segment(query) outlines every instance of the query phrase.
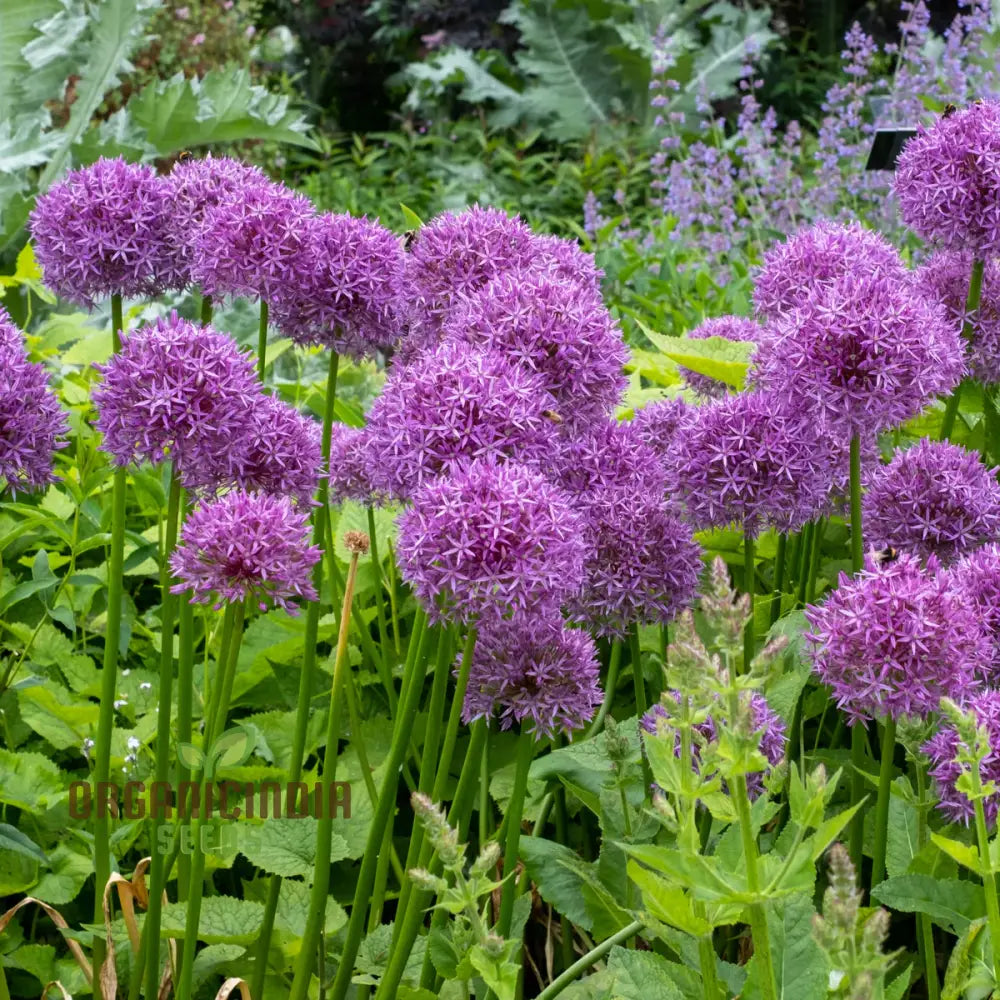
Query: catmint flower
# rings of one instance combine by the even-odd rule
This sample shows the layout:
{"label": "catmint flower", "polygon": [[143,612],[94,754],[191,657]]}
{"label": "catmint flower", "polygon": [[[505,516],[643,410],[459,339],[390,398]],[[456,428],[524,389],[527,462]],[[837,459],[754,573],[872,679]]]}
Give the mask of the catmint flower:
{"label": "catmint flower", "polygon": [[[707,339],[713,337],[718,337],[737,342],[751,342],[760,345],[763,341],[765,334],[765,327],[751,319],[738,316],[725,316],[706,320],[685,335],[693,339]],[[728,392],[728,386],[716,379],[679,366],[679,371],[688,385],[703,398],[714,399],[724,397]]]}
{"label": "catmint flower", "polygon": [[11,492],[41,488],[55,481],[53,473],[53,453],[66,444],[62,439],[68,430],[68,422],[43,366],[28,359],[23,337],[4,308],[0,305],[0,477]]}
{"label": "catmint flower", "polygon": [[121,698],[113,701],[113,708],[117,711],[124,707],[128,704],[128,700],[126,696],[124,696]]}
{"label": "catmint flower", "polygon": [[838,586],[822,605],[806,608],[806,618],[813,630],[806,638],[812,647],[813,667],[820,680],[832,689],[833,698],[852,724],[880,716],[922,715],[936,710],[942,696],[959,699],[976,690],[992,654],[988,637],[974,609],[955,592],[935,556],[928,557],[925,568],[917,558],[903,551],[894,562],[880,564],[868,557],[863,571],[852,579],[841,573]]}
{"label": "catmint flower", "polygon": [[171,572],[179,582],[170,589],[178,594],[193,590],[192,603],[213,603],[216,610],[226,603],[249,600],[263,610],[272,605],[296,614],[295,599],[315,600],[317,596],[311,578],[312,567],[320,558],[322,550],[309,544],[308,514],[294,506],[289,498],[236,490],[196,508],[185,521],[179,543],[170,559]]}
{"label": "catmint flower", "polygon": [[978,455],[953,444],[922,439],[911,448],[897,451],[891,462],[877,470],[868,483],[862,506],[866,540],[878,547],[890,546],[925,557],[933,552],[946,565],[965,552],[1000,536],[1000,489],[995,470],[988,470],[980,461]]}
{"label": "catmint flower", "polygon": [[689,518],[698,528],[723,527],[736,523],[755,536],[770,526],[782,531],[796,530],[822,510],[832,483],[830,442],[804,414],[784,408],[773,393],[754,392],[732,395],[703,406],[677,431],[667,461],[671,492],[684,504]]}
{"label": "catmint flower", "polygon": [[330,466],[328,478],[330,498],[338,503],[348,499],[367,505],[377,505],[382,502],[383,496],[374,485],[375,454],[372,444],[372,436],[366,428],[353,427],[343,424],[334,424],[331,430]]}
{"label": "catmint flower", "polygon": [[759,383],[795,408],[813,411],[815,418],[843,431],[843,436],[864,435],[901,423],[921,411],[939,393],[949,393],[961,379],[965,370],[962,340],[941,306],[918,294],[911,283],[877,270],[851,272],[813,291],[808,301],[773,323],[766,350],[756,357]]}
{"label": "catmint flower", "polygon": [[[968,364],[971,376],[987,385],[1000,381],[1000,265],[995,259],[985,260],[979,305],[971,319],[971,337],[967,343]],[[960,331],[967,319],[966,306],[973,260],[971,254],[948,251],[938,251],[914,274],[917,288],[944,306],[951,321]]]}
{"label": "catmint flower", "polygon": [[620,328],[596,294],[586,291],[578,285],[526,270],[499,276],[484,287],[464,308],[456,308],[443,326],[444,337],[498,351],[539,376],[542,385],[553,396],[555,413],[573,428],[585,427],[592,421],[609,415],[619,403],[628,384],[622,369],[629,357]]}
{"label": "catmint flower", "polygon": [[90,758],[90,754],[95,745],[94,739],[88,737],[83,739],[82,746],[82,754],[89,763]]}
{"label": "catmint flower", "polygon": [[666,461],[671,451],[674,438],[683,424],[694,417],[698,409],[681,398],[654,401],[635,411],[631,424],[635,427],[642,441],[652,448],[662,462]]}
{"label": "catmint flower", "polygon": [[427,480],[450,471],[466,460],[486,457],[515,459],[527,465],[550,461],[559,427],[548,415],[557,406],[539,377],[494,350],[472,348],[462,343],[445,343],[406,366],[394,366],[367,419],[371,453],[375,456],[376,483],[393,496],[406,499]]}
{"label": "catmint flower", "polygon": [[233,296],[258,297],[268,301],[278,297],[313,265],[310,235],[316,211],[307,198],[277,184],[248,185],[238,198],[224,200],[206,212],[202,225],[196,233],[191,270],[191,278],[200,285],[204,293],[214,297]]}
{"label": "catmint flower", "polygon": [[962,602],[973,610],[992,643],[991,670],[991,682],[995,684],[1000,678],[1000,544],[992,543],[968,553],[948,569],[950,585]]}
{"label": "catmint flower", "polygon": [[[930,760],[929,776],[933,779],[939,799],[937,807],[950,822],[960,822],[968,825],[974,817],[974,804],[955,786],[963,770],[963,764],[958,761],[959,735],[954,725],[939,729],[921,749]],[[1000,691],[990,690],[979,694],[967,703],[966,708],[974,714],[978,726],[985,729],[988,737],[989,750],[980,764],[980,777],[984,786],[989,782],[1000,782]],[[993,826],[996,821],[1000,796],[995,793],[983,798],[983,808],[988,825]]]}
{"label": "catmint flower", "polygon": [[581,586],[585,551],[582,521],[567,496],[539,473],[514,462],[499,463],[494,459],[481,459],[426,484],[414,494],[412,506],[400,516],[397,550],[403,577],[413,587],[431,619],[467,621],[479,617],[507,617],[530,612],[537,615],[557,607]]}
{"label": "catmint flower", "polygon": [[[785,723],[770,707],[765,697],[756,691],[749,694],[752,731],[758,736],[760,752],[769,764],[768,772],[783,760],[787,743]],[[641,727],[652,735],[656,735],[664,723],[658,724],[657,719],[666,720],[680,711],[681,692],[671,691],[661,696],[661,702],[656,704],[641,719]],[[705,719],[694,726],[695,738],[692,742],[692,764],[696,769],[700,758],[700,746],[719,740],[716,722],[709,714]],[[757,799],[764,789],[765,772],[746,773],[747,792],[751,800]],[[679,758],[681,754],[681,732],[675,732],[674,754]],[[669,707],[663,700],[671,702]]]}
{"label": "catmint flower", "polygon": [[151,682],[141,682],[138,689],[144,692],[148,692],[152,690],[152,686]]}
{"label": "catmint flower", "polygon": [[140,748],[141,744],[139,740],[135,737],[128,737],[126,743],[127,741],[127,746],[130,751],[136,751]]}
{"label": "catmint flower", "polygon": [[231,469],[237,458],[232,444],[246,428],[248,410],[261,396],[251,359],[224,334],[179,318],[176,313],[123,337],[121,350],[105,366],[97,366],[104,378],[92,395],[98,411],[97,427],[104,435],[103,447],[119,467],[144,460],[156,464],[170,459],[183,478],[190,473],[195,486],[204,481],[204,469],[212,469],[222,478],[222,470]]}
{"label": "catmint flower", "polygon": [[307,256],[293,278],[277,288],[269,298],[272,321],[277,328],[300,344],[319,344],[358,360],[391,346],[401,334],[399,304],[405,299],[404,284],[406,257],[395,234],[367,218],[355,218],[346,214],[325,214],[305,222],[309,248]]}
{"label": "catmint flower", "polygon": [[593,639],[585,631],[565,627],[557,616],[525,619],[514,624],[503,622],[485,626],[480,630],[473,656],[463,711],[463,720],[468,723],[478,718],[499,715],[501,728],[508,729],[515,723],[528,724],[539,736],[551,736],[558,730],[568,732],[582,727],[592,718],[602,699],[599,684],[600,671]]}
{"label": "catmint flower", "polygon": [[967,108],[943,115],[930,128],[920,125],[916,136],[907,142],[897,162],[893,185],[905,223],[926,240],[951,250],[966,250],[983,259],[1000,252],[1000,101],[980,101]]}
{"label": "catmint flower", "polygon": [[127,164],[123,159],[100,159],[89,166],[70,173],[39,197],[28,221],[37,259],[42,269],[46,285],[64,299],[89,308],[97,300],[116,294],[126,297],[156,295],[161,289],[161,276],[169,271],[169,243],[167,237],[169,197],[165,181],[148,165]]}

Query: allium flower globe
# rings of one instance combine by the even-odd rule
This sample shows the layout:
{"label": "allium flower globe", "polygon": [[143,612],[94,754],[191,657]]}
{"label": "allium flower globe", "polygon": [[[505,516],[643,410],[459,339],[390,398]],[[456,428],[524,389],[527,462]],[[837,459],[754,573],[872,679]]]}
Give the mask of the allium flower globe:
{"label": "allium flower globe", "polygon": [[799,232],[784,242],[776,244],[766,253],[762,267],[756,278],[753,296],[756,315],[765,321],[777,319],[808,303],[819,290],[851,273],[883,274],[889,279],[904,280],[907,272],[898,252],[883,236],[854,223],[845,226],[824,220]]}
{"label": "allium flower globe", "polygon": [[893,186],[904,222],[927,241],[952,250],[967,251],[982,259],[1000,253],[1000,101],[980,101],[968,107],[940,117],[929,127],[918,125],[917,135],[906,143],[896,165]]}
{"label": "allium flower globe", "polygon": [[922,439],[910,449],[898,450],[890,463],[879,468],[869,481],[862,503],[865,538],[876,547],[890,546],[925,557],[933,553],[946,565],[965,552],[1000,537],[1000,489],[995,470],[989,470],[981,463],[977,454],[953,444]]}
{"label": "allium flower globe", "polygon": [[47,286],[64,299],[88,308],[97,300],[116,294],[128,297],[157,295],[170,268],[170,247],[166,232],[170,208],[167,185],[150,166],[126,163],[123,159],[100,159],[87,167],[71,172],[39,197],[28,221],[35,252]]}
{"label": "allium flower globe", "polygon": [[[738,316],[722,316],[704,321],[685,336],[694,339],[706,339],[717,337],[736,342],[751,342],[760,345],[765,337],[765,327],[751,319]],[[724,397],[728,391],[728,386],[723,382],[680,366],[679,370],[688,385],[702,397],[710,399]]]}
{"label": "allium flower globe", "polygon": [[236,490],[198,507],[185,521],[179,543],[170,560],[172,574],[179,582],[171,588],[174,594],[193,590],[192,602],[213,603],[216,609],[227,603],[250,600],[262,610],[274,605],[296,614],[296,600],[315,600],[317,596],[312,581],[312,567],[321,557],[321,550],[309,543],[308,515],[288,498]]}
{"label": "allium flower globe", "polygon": [[469,621],[478,618],[516,617],[528,613],[538,615],[553,611],[581,586],[585,552],[582,521],[567,496],[539,473],[515,463],[483,459],[427,483],[414,495],[412,506],[400,516],[397,551],[404,579],[412,586],[431,619]]}
{"label": "allium flower globe", "polygon": [[469,682],[463,707],[463,721],[469,723],[478,718],[490,719],[498,713],[502,729],[528,724],[533,732],[542,737],[581,728],[592,718],[602,699],[599,684],[599,667],[594,640],[584,631],[565,627],[558,617],[542,617],[512,624],[502,623],[484,627],[479,633],[470,669]]}
{"label": "allium flower globe", "polygon": [[772,389],[787,405],[812,412],[816,418],[841,431],[844,439],[853,434],[866,435],[899,424],[920,412],[938,394],[950,394],[965,372],[964,350],[959,333],[939,305],[918,294],[910,281],[901,281],[876,271],[856,271],[815,291],[807,302],[773,324],[766,351],[757,355],[758,378],[762,387]]}
{"label": "allium flower globe", "polygon": [[377,485],[391,495],[404,499],[428,480],[448,472],[467,460],[486,457],[515,459],[527,465],[550,460],[559,428],[547,414],[555,405],[539,378],[496,351],[475,349],[460,343],[445,343],[407,366],[394,366],[379,397],[370,411],[368,422]]}
{"label": "allium flower globe", "polygon": [[[969,824],[974,818],[974,804],[956,786],[963,769],[969,766],[958,763],[959,735],[952,725],[936,732],[921,749],[930,760],[929,773],[939,797],[937,808],[951,822]],[[979,727],[986,728],[990,750],[980,765],[980,777],[984,786],[991,782],[1000,783],[1000,691],[992,690],[983,692],[969,701],[966,707],[974,713]],[[996,823],[1000,794],[994,793],[983,799],[983,807],[987,823],[991,827]]]}
{"label": "allium flower globe", "polygon": [[29,361],[21,332],[13,323],[5,309],[0,305],[0,478],[11,492],[37,489],[53,482],[53,452],[65,445],[60,439],[68,432],[68,424],[57,397],[50,387],[48,376],[42,365]]}
{"label": "allium flower globe", "polygon": [[334,424],[331,433],[330,465],[328,479],[330,497],[334,502],[339,503],[349,499],[367,505],[376,505],[383,499],[374,483],[374,469],[375,455],[372,445],[372,436],[367,428],[357,428],[342,424]]}
{"label": "allium flower globe", "polygon": [[992,654],[990,661],[989,681],[992,686],[1000,686],[1000,544],[992,543],[970,552],[949,568],[949,583],[962,602],[973,610],[992,643]]}
{"label": "allium flower globe", "polygon": [[577,241],[544,234],[535,234],[532,246],[533,255],[524,270],[533,275],[543,275],[563,284],[572,284],[583,290],[600,294],[600,279],[604,273],[596,265],[593,255],[583,250]]}
{"label": "allium flower globe", "polygon": [[671,451],[674,438],[684,423],[693,418],[698,409],[680,398],[660,400],[650,403],[635,411],[631,424],[636,430],[641,440],[656,452],[661,461],[666,461]]}
{"label": "allium flower globe", "polygon": [[977,690],[991,658],[990,642],[975,610],[953,590],[934,555],[928,558],[926,568],[911,554],[901,553],[895,561],[881,565],[869,557],[862,572],[852,579],[841,573],[838,586],[821,606],[810,606],[805,613],[813,632],[806,636],[812,647],[813,667],[820,680],[831,688],[834,700],[852,724],[884,716],[924,715],[937,709],[942,696],[960,701]]}
{"label": "allium flower globe", "polygon": [[318,344],[359,360],[391,346],[401,334],[399,311],[404,297],[405,255],[395,234],[374,222],[344,214],[326,214],[309,221],[308,230],[310,249],[303,268],[271,297],[271,319],[276,327],[300,344]]}
{"label": "allium flower globe", "polygon": [[237,468],[238,454],[233,444],[246,429],[247,412],[261,394],[250,357],[240,352],[229,336],[176,317],[176,313],[124,336],[121,349],[105,366],[97,366],[104,377],[92,396],[98,412],[97,426],[104,436],[102,447],[118,466],[145,461],[156,463],[170,459],[181,476],[192,476],[192,485],[203,484],[206,468],[223,480]]}

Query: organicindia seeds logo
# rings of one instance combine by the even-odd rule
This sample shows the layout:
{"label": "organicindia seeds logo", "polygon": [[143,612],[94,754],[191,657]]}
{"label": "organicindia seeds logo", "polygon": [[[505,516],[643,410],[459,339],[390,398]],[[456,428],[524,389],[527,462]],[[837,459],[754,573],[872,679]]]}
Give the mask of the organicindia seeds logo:
{"label": "organicindia seeds logo", "polygon": [[167,853],[172,850],[177,832],[181,853],[191,853],[195,837],[222,837],[222,843],[201,845],[205,850],[236,846],[261,828],[257,823],[236,826],[210,822],[243,820],[351,818],[351,783],[297,782],[217,780],[216,776],[221,769],[238,767],[248,760],[256,744],[253,734],[239,725],[224,732],[205,749],[186,742],[178,744],[177,757],[181,766],[192,775],[192,780],[147,782],[136,780],[96,782],[76,781],[69,785],[69,814],[73,820],[88,820],[93,816],[122,818],[128,820],[181,821],[158,829],[157,849]]}

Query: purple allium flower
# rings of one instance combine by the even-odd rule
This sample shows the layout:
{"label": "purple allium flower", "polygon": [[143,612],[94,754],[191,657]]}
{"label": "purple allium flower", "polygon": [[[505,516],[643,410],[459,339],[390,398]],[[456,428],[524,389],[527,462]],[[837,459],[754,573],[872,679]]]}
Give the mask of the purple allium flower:
{"label": "purple allium flower", "polygon": [[36,489],[55,481],[53,473],[53,452],[65,445],[59,440],[67,433],[68,424],[57,397],[50,387],[49,378],[42,365],[29,361],[21,332],[13,323],[5,309],[0,305],[0,478],[11,491]]}
{"label": "purple allium flower", "polygon": [[425,354],[408,366],[394,366],[368,417],[372,454],[376,457],[374,481],[390,495],[405,499],[428,479],[450,471],[463,461],[483,457],[510,458],[529,465],[551,460],[559,427],[546,413],[556,407],[539,377],[495,351],[474,349],[465,344],[449,342]]}
{"label": "purple allium flower", "polygon": [[775,320],[810,302],[819,290],[848,274],[883,273],[889,278],[903,280],[907,272],[897,250],[884,237],[855,223],[844,226],[826,220],[802,230],[785,242],[774,245],[766,254],[754,287],[754,304],[757,315],[763,320]]}
{"label": "purple allium flower", "polygon": [[290,499],[235,490],[200,506],[185,520],[179,543],[170,560],[172,574],[179,582],[171,588],[174,594],[193,590],[192,603],[213,603],[216,609],[225,604],[250,599],[262,610],[272,605],[296,614],[295,599],[315,600],[317,596],[311,578],[312,567],[320,558],[322,550],[309,544],[308,514],[295,507]]}
{"label": "purple allium flower", "polygon": [[[737,342],[753,342],[760,346],[765,336],[765,328],[754,320],[738,316],[724,316],[707,320],[685,335],[693,339],[707,339],[713,337],[718,337]],[[729,392],[725,383],[680,366],[679,371],[689,386],[701,396],[707,398],[721,398]]]}
{"label": "purple allium flower", "polygon": [[[979,308],[972,317],[971,336],[967,348],[970,372],[973,377],[987,385],[1000,381],[1000,265],[995,259],[985,261]],[[915,273],[915,281],[919,289],[943,305],[956,328],[961,330],[967,317],[966,308],[973,259],[972,255],[947,251],[938,251]]]}
{"label": "purple allium flower", "polygon": [[501,728],[508,729],[514,724],[530,723],[532,730],[540,736],[552,736],[556,730],[569,731],[580,728],[592,718],[602,699],[599,684],[599,667],[594,640],[585,631],[565,627],[559,618],[546,616],[517,622],[485,624],[479,633],[473,656],[463,710],[463,720],[467,723],[482,717],[488,719],[499,712]]}
{"label": "purple allium flower", "polygon": [[682,425],[697,413],[698,409],[680,398],[655,401],[635,411],[631,424],[636,428],[642,441],[653,449],[664,463],[671,452],[673,439]]}
{"label": "purple allium flower", "polygon": [[251,358],[240,352],[229,336],[177,317],[176,313],[123,337],[122,348],[105,366],[97,366],[104,378],[92,395],[98,411],[97,428],[104,434],[103,448],[118,466],[145,460],[154,463],[171,460],[182,477],[192,476],[194,485],[203,484],[206,468],[223,480],[235,470],[238,457],[234,444],[246,427],[248,410],[261,396]]}
{"label": "purple allium flower", "polygon": [[[958,763],[959,739],[958,733],[952,725],[937,731],[921,749],[930,759],[931,765],[928,772],[934,781],[939,800],[937,807],[949,821],[969,824],[974,816],[974,804],[955,786],[959,778],[968,765]],[[981,693],[969,701],[968,707],[975,715],[978,725],[987,731],[990,750],[980,765],[980,776],[984,785],[988,782],[1000,782],[1000,691],[990,690]],[[994,793],[983,800],[984,813],[989,827],[996,823],[1000,795]]]}
{"label": "purple allium flower", "polygon": [[585,553],[582,521],[566,495],[537,472],[513,462],[498,463],[495,459],[481,459],[424,485],[413,498],[413,504],[399,519],[398,555],[403,576],[414,589],[431,619],[467,621],[483,615],[486,619],[527,613],[540,614],[556,608],[581,586]]}
{"label": "purple allium flower", "polygon": [[443,327],[444,337],[500,352],[536,374],[555,401],[554,408],[559,417],[575,429],[610,414],[619,403],[628,383],[622,369],[629,357],[620,328],[596,294],[583,290],[579,285],[520,270],[492,280],[462,308],[455,309]]}
{"label": "purple allium flower", "polygon": [[166,183],[148,165],[128,164],[122,159],[100,159],[89,166],[70,173],[38,198],[29,223],[36,254],[47,285],[61,297],[88,308],[96,301],[116,293],[126,297],[154,295],[161,291],[161,279],[169,270],[170,247],[167,238],[169,199]]}
{"label": "purple allium flower", "polygon": [[1000,101],[983,101],[941,117],[930,127],[918,126],[918,134],[906,143],[897,163],[893,182],[903,218],[908,226],[928,241],[953,250],[967,250],[984,259],[1000,251]]}
{"label": "purple allium flower", "polygon": [[667,461],[670,489],[684,502],[689,518],[698,528],[723,527],[736,523],[755,536],[769,526],[785,532],[797,529],[821,512],[832,483],[832,467],[829,440],[806,416],[784,408],[772,392],[745,392],[723,398],[698,409],[676,434]]}
{"label": "purple allium flower", "polygon": [[196,234],[191,276],[201,287],[203,292],[214,297],[231,296],[258,297],[268,301],[280,296],[286,285],[294,283],[313,266],[310,238],[315,211],[309,199],[277,184],[269,184],[247,186],[236,199],[222,201],[205,213],[203,224]]}
{"label": "purple allium flower", "polygon": [[652,624],[668,622],[695,598],[702,568],[701,549],[693,538],[690,528],[666,508],[660,494],[621,489],[612,491],[596,491],[581,498],[580,507],[587,517],[584,535],[588,548],[582,591],[567,602],[568,612],[573,620],[588,624],[599,635],[622,637],[631,624]]}
{"label": "purple allium flower", "polygon": [[773,323],[766,348],[756,359],[759,383],[772,389],[794,408],[808,409],[845,436],[869,434],[900,423],[915,415],[938,393],[949,393],[964,375],[964,350],[959,333],[940,306],[917,293],[912,283],[876,270],[850,273],[814,291],[808,301]]}
{"label": "purple allium flower", "polygon": [[[756,691],[750,694],[750,705],[754,732],[759,736],[761,753],[772,768],[778,765],[784,757],[787,741],[785,723],[770,707],[765,697]],[[662,701],[653,706],[641,719],[641,726],[648,734],[657,735],[657,719],[666,719],[680,711],[680,692],[672,691],[660,696],[672,703],[669,709]],[[711,715],[694,727],[696,738],[692,745],[692,764],[697,765],[700,755],[699,739],[704,744],[714,742],[718,739],[716,723]],[[746,774],[747,790],[751,800],[756,799],[764,790],[764,773],[758,772]],[[681,733],[675,732],[674,754],[679,758],[681,754]]]}
{"label": "purple allium flower", "polygon": [[952,588],[966,604],[972,608],[992,642],[993,650],[990,682],[995,684],[1000,675],[1000,545],[993,543],[975,550],[965,555],[948,570]]}
{"label": "purple allium flower", "polygon": [[863,502],[863,516],[866,539],[879,548],[888,545],[925,557],[933,552],[946,565],[964,553],[1000,536],[1000,488],[994,470],[989,470],[980,462],[978,454],[949,443],[922,439],[910,449],[898,450],[889,464],[879,468],[871,478]]}
{"label": "purple allium flower", "polygon": [[944,695],[959,701],[976,689],[993,653],[976,610],[952,589],[951,582],[934,555],[929,557],[925,569],[917,558],[904,552],[894,562],[879,565],[869,557],[862,572],[852,579],[841,573],[838,586],[821,606],[807,607],[806,618],[814,631],[806,637],[813,647],[813,668],[822,682],[829,685],[838,707],[848,715],[851,724],[880,716],[922,715],[935,710]]}
{"label": "purple allium flower", "polygon": [[405,254],[395,234],[367,218],[355,218],[346,214],[325,214],[309,221],[308,228],[310,250],[304,265],[293,278],[276,290],[270,300],[272,321],[277,328],[300,344],[320,344],[357,359],[369,356],[392,345],[400,335],[399,308],[404,297]]}
{"label": "purple allium flower", "polygon": [[378,505],[386,498],[374,485],[376,459],[370,431],[366,428],[359,428],[337,423],[333,425],[331,432],[331,446],[329,476],[329,492],[331,500],[336,503],[349,499],[367,505]]}
{"label": "purple allium flower", "polygon": [[228,157],[213,157],[209,154],[203,158],[191,157],[177,162],[165,180],[170,201],[167,225],[171,272],[165,283],[168,287],[182,289],[192,283],[191,269],[195,258],[196,238],[203,226],[207,214],[221,204],[238,198],[248,186],[266,186],[271,183],[264,173],[256,167]]}
{"label": "purple allium flower", "polygon": [[600,280],[604,272],[598,268],[593,255],[583,250],[576,240],[570,240],[550,235],[541,235],[535,234],[533,243],[534,255],[529,266],[530,273],[537,275],[544,275],[552,280],[565,284],[572,284],[583,290],[591,291],[600,296]]}

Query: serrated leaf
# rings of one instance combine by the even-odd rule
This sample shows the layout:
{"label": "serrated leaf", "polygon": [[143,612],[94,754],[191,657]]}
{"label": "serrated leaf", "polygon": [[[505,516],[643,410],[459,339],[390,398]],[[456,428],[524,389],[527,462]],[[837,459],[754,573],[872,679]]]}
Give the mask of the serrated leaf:
{"label": "serrated leaf", "polygon": [[81,746],[84,740],[96,730],[99,713],[99,706],[89,701],[82,702],[61,685],[50,682],[45,685],[37,684],[18,688],[18,704],[22,719],[37,733],[58,749],[62,750]]}
{"label": "serrated leaf", "polygon": [[16,753],[0,747],[0,801],[12,805],[36,815],[41,815],[66,796],[64,776],[58,767],[44,755],[30,752]]}
{"label": "serrated leaf", "polygon": [[608,971],[615,1000],[650,1000],[655,997],[659,1000],[684,1000],[684,996],[672,979],[669,961],[652,952],[627,949],[616,945],[610,952],[608,960]]}
{"label": "serrated leaf", "polygon": [[0,850],[5,850],[15,852],[31,858],[41,864],[48,864],[48,859],[41,848],[23,832],[7,823],[0,823]]}
{"label": "serrated leaf", "polygon": [[889,908],[906,912],[926,913],[933,921],[956,935],[962,935],[972,921],[980,919],[985,913],[985,901],[983,887],[970,882],[948,879],[937,879],[923,874],[908,874],[888,879],[873,889],[871,893],[872,897]]}
{"label": "serrated leaf", "polygon": [[[198,931],[198,940],[211,944],[235,944],[248,945],[257,939],[264,912],[263,904],[226,896],[211,896],[203,899]],[[162,912],[161,936],[182,938],[192,930],[186,926],[187,903],[167,903]]]}
{"label": "serrated leaf", "polygon": [[[917,810],[913,803],[898,794],[890,795],[887,848],[886,853],[886,869],[889,876],[898,876],[906,874],[913,859],[919,852],[919,820]],[[898,777],[893,784],[899,788],[910,790],[906,777]]]}
{"label": "serrated leaf", "polygon": [[983,918],[971,922],[955,946],[949,960],[941,990],[941,1000],[960,1000],[967,984],[971,968],[971,951],[981,933],[987,925],[987,920]]}
{"label": "serrated leaf", "polygon": [[540,895],[573,923],[588,931],[593,931],[593,918],[585,904],[582,893],[585,881],[581,870],[585,864],[573,850],[559,843],[538,837],[522,838],[519,850],[530,877],[536,884]]}
{"label": "serrated leaf", "polygon": [[[310,886],[303,882],[288,879],[282,881],[278,906],[275,917],[275,929],[294,941],[300,940],[304,935],[310,900]],[[346,911],[331,897],[326,900],[324,934],[333,935],[347,923]]]}
{"label": "serrated leaf", "polygon": [[195,990],[221,967],[227,963],[235,961],[245,954],[247,949],[239,945],[231,944],[216,944],[207,946],[197,953],[194,961],[193,974],[193,983]]}
{"label": "serrated leaf", "polygon": [[[252,863],[266,872],[284,877],[307,876],[312,875],[316,854],[317,820],[310,817],[299,819],[271,819],[245,830],[241,839],[241,851]],[[331,862],[337,862],[348,857],[348,844],[339,834],[333,834],[331,842]]]}
{"label": "serrated leaf", "polygon": [[93,876],[93,862],[91,858],[72,851],[65,845],[59,845],[52,853],[49,860],[49,869],[41,874],[38,882],[31,890],[32,895],[52,905],[63,905],[73,901],[89,878]]}

